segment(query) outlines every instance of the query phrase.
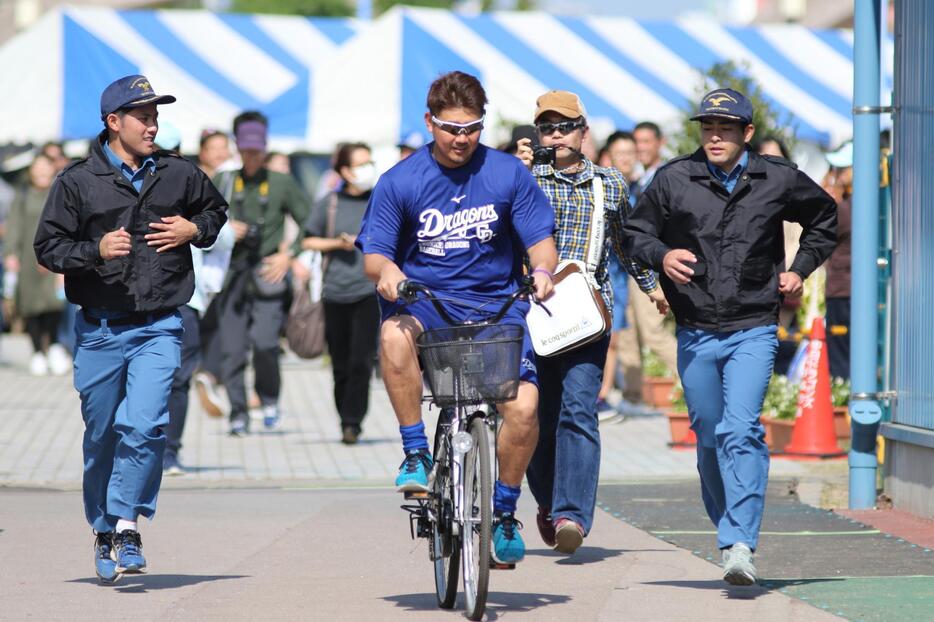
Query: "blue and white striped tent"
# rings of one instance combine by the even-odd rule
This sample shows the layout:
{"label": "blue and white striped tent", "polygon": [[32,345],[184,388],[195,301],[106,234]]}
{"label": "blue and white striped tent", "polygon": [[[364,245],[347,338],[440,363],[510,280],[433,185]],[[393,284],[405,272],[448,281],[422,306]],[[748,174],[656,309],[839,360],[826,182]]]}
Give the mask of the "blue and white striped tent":
{"label": "blue and white striped tent", "polygon": [[[333,62],[316,76],[328,85],[316,88],[315,110],[319,124],[313,124],[312,137],[328,142],[361,137],[377,143],[394,141],[409,130],[424,128],[425,94],[432,79],[444,70],[461,69],[481,77],[490,98],[486,127],[530,122],[536,96],[553,87],[578,92],[589,111],[591,125],[606,132],[614,128],[631,128],[637,121],[652,120],[666,127],[676,122],[680,109],[694,106],[701,78],[697,70],[727,59],[746,64],[779,111],[792,115],[799,137],[827,145],[834,145],[852,134],[853,42],[851,30],[812,30],[793,25],[734,28],[703,18],[645,23],[627,18],[562,17],[541,13],[499,13],[468,16],[428,9],[402,9],[389,13],[342,47]],[[352,118],[352,123],[331,123],[342,116]],[[489,135],[486,142],[495,142],[502,137]],[[885,79],[891,88],[891,68]]]}
{"label": "blue and white striped tent", "polygon": [[[89,137],[99,130],[98,94],[113,78],[132,73],[145,73],[158,91],[175,94],[179,100],[161,113],[182,131],[184,148],[193,150],[202,127],[227,128],[238,110],[258,107],[270,116],[274,145],[326,152],[341,140],[365,140],[375,145],[390,145],[413,130],[425,131],[422,117],[428,84],[441,72],[457,68],[480,76],[490,97],[485,141],[497,142],[508,124],[529,122],[537,95],[554,87],[579,92],[598,135],[648,119],[670,127],[681,109],[693,104],[700,78],[697,71],[723,59],[745,63],[779,109],[793,116],[800,137],[831,145],[851,136],[852,32],[808,29],[791,25],[733,28],[702,18],[649,23],[623,18],[559,17],[538,12],[465,15],[440,10],[397,8],[371,23],[339,19],[223,14],[198,11],[125,11],[67,8],[48,15],[0,48],[0,142]],[[882,83],[891,88],[891,60]]]}
{"label": "blue and white striped tent", "polygon": [[229,128],[233,117],[243,109],[258,108],[269,114],[273,133],[280,143],[295,146],[306,145],[313,111],[311,81],[317,69],[331,59],[340,46],[361,28],[356,20],[227,14],[198,11],[118,11],[107,9],[69,8],[49,13],[27,31],[10,40],[0,51],[0,92],[5,93],[0,104],[0,143],[89,137],[100,131],[99,96],[105,86],[119,76],[135,73],[147,74],[157,91],[174,94],[179,100],[160,114],[182,130],[184,148],[195,148],[202,127]]}

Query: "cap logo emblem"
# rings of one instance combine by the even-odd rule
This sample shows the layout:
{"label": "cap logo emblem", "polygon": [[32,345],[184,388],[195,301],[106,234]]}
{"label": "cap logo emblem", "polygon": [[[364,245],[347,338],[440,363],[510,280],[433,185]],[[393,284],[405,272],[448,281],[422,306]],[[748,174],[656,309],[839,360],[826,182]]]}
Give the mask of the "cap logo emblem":
{"label": "cap logo emblem", "polygon": [[730,95],[723,93],[714,93],[706,98],[706,102],[718,107],[721,106],[724,101],[730,101],[734,103],[734,104],[738,104],[738,101]]}
{"label": "cap logo emblem", "polygon": [[151,92],[152,88],[149,82],[144,78],[137,78],[132,84],[131,82],[130,88],[135,88],[143,90],[145,92]]}

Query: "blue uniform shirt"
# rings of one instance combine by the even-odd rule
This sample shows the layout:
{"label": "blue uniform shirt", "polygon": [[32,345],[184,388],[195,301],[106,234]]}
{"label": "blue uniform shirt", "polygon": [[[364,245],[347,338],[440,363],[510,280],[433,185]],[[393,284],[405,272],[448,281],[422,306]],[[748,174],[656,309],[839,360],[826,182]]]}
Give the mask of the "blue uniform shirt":
{"label": "blue uniform shirt", "polygon": [[514,156],[479,145],[470,162],[459,168],[449,169],[440,165],[431,154],[433,143],[423,147],[385,173],[373,190],[356,244],[365,254],[381,254],[393,260],[408,278],[424,284],[434,291],[454,293],[457,297],[488,298],[512,293],[518,286],[525,250],[553,234],[555,225],[554,210],[526,167]]}
{"label": "blue uniform shirt", "polygon": [[137,192],[140,192],[147,171],[155,167],[155,159],[151,156],[144,159],[140,168],[135,171],[131,168],[117,156],[109,146],[108,141],[103,141],[102,145],[104,153],[112,165],[123,173],[126,178],[133,186]]}
{"label": "blue uniform shirt", "polygon": [[728,192],[732,193],[740,176],[747,166],[749,158],[748,152],[744,150],[743,154],[737,164],[730,173],[726,173],[720,168],[712,164],[708,161],[708,168],[711,172],[723,185]]}

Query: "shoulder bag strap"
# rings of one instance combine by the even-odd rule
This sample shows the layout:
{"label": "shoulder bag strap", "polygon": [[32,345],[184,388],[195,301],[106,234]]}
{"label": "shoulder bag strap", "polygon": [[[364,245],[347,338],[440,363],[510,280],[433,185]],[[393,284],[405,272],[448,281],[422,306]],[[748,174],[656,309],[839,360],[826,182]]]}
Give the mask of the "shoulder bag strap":
{"label": "shoulder bag strap", "polygon": [[228,202],[229,205],[232,200],[235,181],[239,174],[236,174],[232,171],[227,171],[222,174],[221,187],[222,185],[221,193]]}
{"label": "shoulder bag strap", "polygon": [[237,180],[240,176],[239,172],[229,171],[225,171],[220,174],[221,176],[218,189],[228,204],[228,216],[236,219],[241,216],[238,212],[239,210],[234,208],[234,188]]}
{"label": "shoulder bag strap", "polygon": [[595,273],[603,254],[603,250],[605,235],[605,212],[604,208],[605,200],[604,186],[602,178],[595,172],[592,181],[593,185],[594,203],[590,226],[588,245],[585,253],[587,270],[588,274],[592,277]]}

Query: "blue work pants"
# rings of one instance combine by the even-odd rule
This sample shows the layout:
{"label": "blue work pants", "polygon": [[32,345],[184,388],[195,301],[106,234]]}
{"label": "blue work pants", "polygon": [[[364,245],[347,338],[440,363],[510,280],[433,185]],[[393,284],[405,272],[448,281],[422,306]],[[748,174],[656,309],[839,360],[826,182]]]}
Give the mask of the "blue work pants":
{"label": "blue work pants", "polygon": [[759,415],[772,372],[778,345],[775,325],[730,332],[717,332],[681,327],[677,329],[678,351],[678,366],[693,429],[697,437],[697,467],[700,475],[703,501],[708,515],[718,530],[718,545],[722,549],[741,541],[756,550],[764,505],[769,466],[769,453]]}
{"label": "blue work pants", "polygon": [[567,518],[580,525],[586,535],[592,527],[600,463],[601,447],[596,407],[609,341],[607,336],[593,343],[556,357],[536,357],[540,390],[538,411],[539,423],[539,440],[527,471],[529,485],[538,505],[551,510],[553,519]]}
{"label": "blue work pants", "polygon": [[79,311],[76,318],[76,348],[74,366],[74,381],[81,398],[82,415],[86,426],[83,443],[84,465],[83,489],[86,518],[97,532],[113,531],[119,518],[134,520],[140,515],[152,519],[161,480],[163,458],[166,442],[163,430],[169,420],[167,404],[174,374],[179,365],[183,326],[179,313],[174,312],[144,324],[110,325],[104,318],[99,325],[85,319],[84,314]]}

